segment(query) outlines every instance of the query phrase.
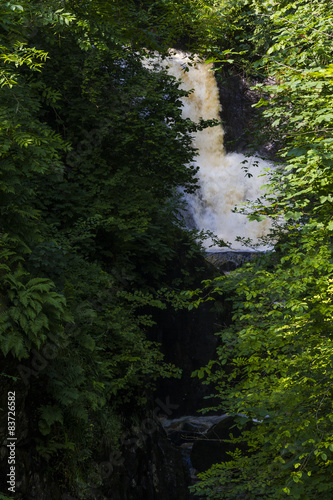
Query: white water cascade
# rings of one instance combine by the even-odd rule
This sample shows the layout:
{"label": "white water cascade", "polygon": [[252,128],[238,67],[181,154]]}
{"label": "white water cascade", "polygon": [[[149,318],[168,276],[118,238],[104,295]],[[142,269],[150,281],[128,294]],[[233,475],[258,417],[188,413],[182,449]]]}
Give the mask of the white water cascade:
{"label": "white water cascade", "polygon": [[[241,154],[234,153],[226,155],[223,144],[223,127],[219,125],[193,134],[193,142],[199,153],[195,160],[199,168],[198,174],[200,189],[196,195],[186,195],[188,210],[198,230],[208,230],[214,233],[218,238],[231,243],[231,250],[250,250],[236,241],[236,237],[251,238],[254,244],[258,244],[258,239],[268,233],[270,221],[250,222],[246,216],[232,211],[236,207],[248,201],[254,201],[264,192],[259,188],[268,181],[265,171],[272,165],[256,157],[248,158]],[[177,51],[172,51],[172,55],[167,59],[163,61],[162,65],[168,68],[168,73],[181,80],[181,88],[188,91],[194,90],[189,97],[183,99],[183,117],[198,123],[200,118],[220,120],[221,105],[219,99],[219,92],[211,64],[195,63],[184,53]],[[223,248],[213,247],[211,240],[206,240],[207,251],[223,251]],[[252,177],[248,177],[243,168],[245,164]],[[258,246],[255,250],[264,250],[268,247]]]}

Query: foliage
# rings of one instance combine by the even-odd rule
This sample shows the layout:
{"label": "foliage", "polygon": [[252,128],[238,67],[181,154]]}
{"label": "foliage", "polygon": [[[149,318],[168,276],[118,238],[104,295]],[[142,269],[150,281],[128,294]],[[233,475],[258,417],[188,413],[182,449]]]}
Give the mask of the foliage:
{"label": "foliage", "polygon": [[270,192],[251,219],[259,219],[266,215],[275,223],[272,235],[274,249],[238,270],[207,285],[213,294],[222,294],[233,305],[233,323],[218,334],[221,340],[217,360],[198,371],[198,375],[215,384],[217,395],[220,399],[219,409],[239,417],[239,427],[249,418],[257,422],[250,431],[243,431],[242,440],[247,442],[248,450],[231,455],[229,463],[217,464],[200,476],[201,480],[193,489],[199,497],[232,499],[243,494],[249,499],[266,498],[323,499],[332,496],[331,474],[332,462],[332,364],[331,327],[332,305],[332,227],[331,217],[332,153],[331,149],[332,99],[331,69],[332,7],[327,1],[319,0],[314,2],[253,2],[253,8],[260,19],[266,19],[271,42],[257,67],[265,71],[271,83],[257,85],[263,94],[258,106],[265,106],[264,115],[269,122],[272,138],[281,140],[284,146],[279,152],[283,165],[275,170],[270,186]]}
{"label": "foliage", "polygon": [[[118,444],[123,433],[145,410],[156,380],[160,377],[180,376],[180,370],[164,362],[157,343],[147,339],[147,331],[154,323],[154,310],[166,307],[161,289],[174,293],[180,288],[194,284],[190,271],[193,261],[200,261],[200,248],[193,236],[185,234],[179,221],[180,203],[176,191],[179,186],[188,192],[196,189],[196,166],[189,166],[196,153],[191,142],[191,132],[212,124],[181,119],[181,99],[186,93],[179,89],[178,82],[163,71],[152,71],[144,65],[144,54],[157,48],[164,50],[171,37],[165,38],[168,26],[176,21],[175,4],[161,3],[160,8],[144,5],[138,10],[135,2],[75,1],[37,1],[3,2],[0,7],[0,87],[1,180],[0,213],[1,235],[0,284],[0,347],[3,358],[3,376],[12,381],[16,378],[29,388],[29,401],[26,405],[30,423],[31,453],[42,461],[42,474],[48,464],[63,492],[70,492],[79,498],[91,498],[91,486],[102,483],[99,465]],[[156,35],[156,25],[165,28]],[[164,17],[172,10],[173,18]]]}
{"label": "foliage", "polygon": [[[256,422],[252,429],[242,431],[249,450],[232,452],[229,462],[213,466],[192,489],[196,495],[211,498],[326,498],[332,495],[332,375],[331,321],[332,305],[332,109],[332,6],[325,0],[279,1],[235,0],[91,1],[4,1],[0,6],[0,138],[1,172],[0,347],[3,357],[3,376],[12,381],[18,376],[29,386],[29,404],[34,450],[54,472],[63,491],[75,493],[78,498],[91,498],[91,485],[102,483],[96,460],[103,460],[112,447],[117,449],[123,431],[144,411],[155,380],[162,376],[179,376],[179,370],[165,363],[156,343],[147,339],[146,332],[154,323],[154,311],[171,303],[178,309],[191,300],[190,309],[219,294],[232,302],[233,323],[221,331],[217,357],[196,373],[204,382],[215,383],[219,409],[239,417],[239,427],[250,419]],[[186,94],[164,70],[152,71],[144,62],[146,54],[163,53],[171,46],[182,46],[213,57],[217,66],[257,77],[256,91],[263,93],[257,107],[263,110],[266,132],[283,146],[279,153],[282,165],[273,174],[269,193],[250,218],[271,217],[273,250],[235,272],[204,285],[204,292],[178,292],[195,284],[194,269],[201,274],[200,248],[193,234],[185,233],[180,225],[178,186],[189,192],[196,191],[196,166],[188,167],[195,155],[190,133],[214,123],[195,123],[181,118],[181,98]]]}
{"label": "foliage", "polygon": [[[324,235],[310,241],[305,233],[290,255],[270,255],[270,263],[258,261],[257,265],[250,264],[215,283],[214,293],[221,293],[233,298],[234,304],[233,326],[220,332],[221,345],[218,349],[218,364],[213,364],[204,371],[204,375],[216,385],[223,410],[234,415],[244,415],[261,423],[243,434],[251,450],[251,456],[241,456],[203,476],[205,480],[198,491],[210,490],[208,479],[214,484],[210,498],[232,498],[236,491],[246,491],[250,498],[280,498],[288,488],[293,498],[315,498],[319,491],[326,491],[326,495],[330,494],[329,470],[330,466],[329,452],[331,446],[331,376],[332,350],[330,346],[330,330],[332,279],[332,265],[329,258],[330,250]],[[214,480],[224,486],[222,495],[216,496]],[[242,470],[242,478],[237,474]]]}
{"label": "foliage", "polygon": [[13,500],[12,497],[8,497],[8,496],[0,492],[0,500]]}

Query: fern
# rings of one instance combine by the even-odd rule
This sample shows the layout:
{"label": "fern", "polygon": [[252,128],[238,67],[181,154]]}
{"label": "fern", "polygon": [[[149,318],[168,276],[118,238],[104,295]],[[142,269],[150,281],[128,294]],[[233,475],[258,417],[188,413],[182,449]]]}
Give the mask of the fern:
{"label": "fern", "polygon": [[[29,354],[28,350],[24,342],[23,336],[16,330],[8,328],[5,337],[3,334],[0,338],[0,345],[2,352],[6,357],[10,351],[17,359],[28,358]],[[0,328],[2,326],[0,322]]]}
{"label": "fern", "polygon": [[0,493],[0,500],[14,500],[13,497],[10,497],[5,494],[4,495],[1,491]]}
{"label": "fern", "polygon": [[48,406],[42,406],[39,411],[40,411],[41,417],[38,424],[40,432],[44,435],[50,434],[52,426],[55,422],[63,423],[63,414],[60,408],[57,406],[46,405]]}
{"label": "fern", "polygon": [[49,461],[52,456],[57,455],[59,451],[67,450],[74,451],[75,449],[75,443],[67,441],[61,442],[55,438],[51,438],[46,441],[42,441],[40,440],[36,447],[36,449],[40,456],[44,458],[45,460]]}

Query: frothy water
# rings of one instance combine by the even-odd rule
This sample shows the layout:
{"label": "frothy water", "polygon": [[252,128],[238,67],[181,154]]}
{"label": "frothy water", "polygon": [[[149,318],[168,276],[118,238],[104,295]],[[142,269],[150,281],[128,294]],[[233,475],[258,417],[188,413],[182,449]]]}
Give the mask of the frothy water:
{"label": "frothy water", "polygon": [[[258,239],[268,233],[270,225],[268,220],[260,222],[255,221],[250,222],[245,215],[233,212],[234,208],[248,201],[254,201],[264,193],[260,188],[268,181],[265,171],[273,165],[256,157],[249,158],[237,153],[226,154],[223,144],[223,129],[221,124],[193,134],[193,142],[199,153],[195,161],[200,168],[198,174],[200,189],[196,194],[185,194],[188,209],[197,229],[213,232],[218,238],[231,243],[231,250],[246,250],[246,248],[236,241],[236,237],[251,238],[254,244],[258,244]],[[161,63],[167,69],[168,73],[181,80],[181,88],[188,91],[195,90],[187,98],[183,98],[182,116],[198,123],[199,118],[220,120],[221,104],[219,98],[219,93],[212,65],[199,62],[193,63],[193,59],[181,52],[172,50],[172,55]],[[208,239],[205,244],[207,249],[222,251]],[[266,246],[258,246],[256,250],[266,250]],[[246,166],[247,172],[242,168]],[[252,174],[250,178],[246,173]]]}

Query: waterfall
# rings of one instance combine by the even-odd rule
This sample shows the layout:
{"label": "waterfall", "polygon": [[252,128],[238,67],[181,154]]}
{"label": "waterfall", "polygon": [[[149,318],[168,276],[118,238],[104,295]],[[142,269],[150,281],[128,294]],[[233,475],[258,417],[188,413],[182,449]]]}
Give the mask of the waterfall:
{"label": "waterfall", "polygon": [[[254,244],[258,244],[258,239],[269,232],[269,220],[250,222],[245,215],[233,212],[234,207],[249,201],[254,201],[264,192],[259,188],[268,181],[265,171],[272,165],[256,157],[249,158],[237,153],[226,154],[223,144],[223,127],[219,125],[193,134],[193,142],[199,154],[196,158],[196,163],[199,167],[198,175],[200,188],[195,195],[185,194],[188,210],[197,229],[211,231],[220,239],[231,243],[231,250],[247,250],[236,241],[236,237],[251,238]],[[199,62],[193,63],[193,58],[179,51],[172,50],[170,57],[163,61],[162,65],[167,68],[168,73],[181,80],[181,88],[188,91],[195,90],[187,98],[183,98],[183,117],[198,123],[200,118],[220,120],[221,104],[219,98],[219,93],[212,65]],[[206,249],[213,251],[221,251],[221,248],[214,246],[210,240],[206,240]],[[245,164],[252,177],[247,176],[243,168]],[[256,250],[264,250],[268,247],[258,246]]]}

